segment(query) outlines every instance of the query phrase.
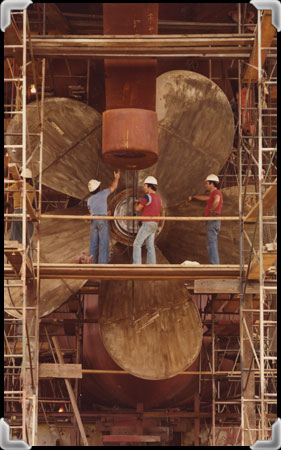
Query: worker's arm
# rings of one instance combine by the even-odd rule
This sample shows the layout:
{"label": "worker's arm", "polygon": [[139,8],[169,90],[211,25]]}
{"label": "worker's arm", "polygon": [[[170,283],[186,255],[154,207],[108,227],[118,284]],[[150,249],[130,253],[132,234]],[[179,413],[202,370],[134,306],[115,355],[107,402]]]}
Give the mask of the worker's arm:
{"label": "worker's arm", "polygon": [[193,195],[188,197],[188,201],[192,201],[193,199],[201,201],[208,201],[209,197],[208,195]]}
{"label": "worker's arm", "polygon": [[137,212],[140,211],[144,208],[144,207],[145,206],[140,203],[136,203],[135,205],[135,209]]}
{"label": "worker's arm", "polygon": [[115,191],[117,189],[120,176],[120,171],[116,171],[118,172],[114,172],[114,179],[110,187],[109,188],[111,192],[111,193]]}

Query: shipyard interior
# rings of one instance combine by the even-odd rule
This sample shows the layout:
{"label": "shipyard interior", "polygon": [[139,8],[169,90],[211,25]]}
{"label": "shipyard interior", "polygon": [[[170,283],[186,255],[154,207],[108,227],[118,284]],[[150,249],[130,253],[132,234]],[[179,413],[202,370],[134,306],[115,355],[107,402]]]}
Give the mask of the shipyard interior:
{"label": "shipyard interior", "polygon": [[10,22],[4,30],[4,411],[2,415],[9,426],[9,439],[37,446],[246,446],[270,440],[277,415],[277,32],[273,19],[274,11],[258,9],[251,3],[33,3],[23,10],[10,10]]}

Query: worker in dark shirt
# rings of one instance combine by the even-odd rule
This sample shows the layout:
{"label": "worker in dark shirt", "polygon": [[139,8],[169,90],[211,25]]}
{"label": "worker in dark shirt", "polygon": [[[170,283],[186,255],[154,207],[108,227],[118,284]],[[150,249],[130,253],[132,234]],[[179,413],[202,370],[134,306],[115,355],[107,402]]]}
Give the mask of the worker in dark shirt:
{"label": "worker in dark shirt", "polygon": [[[194,199],[201,201],[207,201],[205,209],[204,216],[207,217],[214,216],[212,217],[220,216],[223,202],[223,197],[221,191],[218,189],[219,185],[219,178],[215,174],[211,174],[207,176],[205,182],[205,186],[206,190],[210,192],[210,195],[197,195],[189,196],[188,200],[190,201]],[[218,235],[220,230],[221,222],[220,220],[215,220],[213,221],[206,221],[207,245],[208,255],[210,264],[220,264],[218,248]]]}
{"label": "worker in dark shirt", "polygon": [[[147,254],[146,259],[146,264],[156,264],[156,255],[154,243],[156,233],[158,226],[158,221],[154,220],[144,219],[135,239],[133,245],[133,264],[142,264],[141,249],[143,242],[146,241]],[[148,176],[144,181],[144,190],[145,194],[139,202],[138,200],[134,210],[138,211],[142,211],[142,216],[150,217],[156,217],[160,215],[162,204],[160,197],[156,193],[158,182],[153,176]]]}

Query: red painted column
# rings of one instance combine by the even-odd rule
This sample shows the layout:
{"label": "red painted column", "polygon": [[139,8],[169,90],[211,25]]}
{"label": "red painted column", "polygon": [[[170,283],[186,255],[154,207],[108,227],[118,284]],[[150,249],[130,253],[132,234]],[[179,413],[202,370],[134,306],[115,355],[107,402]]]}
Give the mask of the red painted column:
{"label": "red painted column", "polygon": [[[142,59],[123,58],[119,59],[104,59],[105,73],[106,109],[103,115],[103,145],[102,154],[104,161],[114,167],[126,169],[142,169],[150,166],[158,160],[158,142],[157,115],[155,111],[156,93],[157,61],[153,59]],[[105,35],[152,35],[158,33],[158,3],[103,3],[103,22]]]}

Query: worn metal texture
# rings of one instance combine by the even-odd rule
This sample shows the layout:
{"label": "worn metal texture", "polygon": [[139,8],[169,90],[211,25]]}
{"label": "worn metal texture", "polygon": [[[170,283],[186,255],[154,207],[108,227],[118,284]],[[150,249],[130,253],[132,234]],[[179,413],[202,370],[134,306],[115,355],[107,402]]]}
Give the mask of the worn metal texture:
{"label": "worn metal texture", "polygon": [[[191,365],[195,360],[200,352],[202,341],[202,326],[198,311],[182,282],[178,281],[122,281],[107,281],[102,283],[99,306],[99,320],[102,340],[108,352],[116,363],[125,370],[138,377],[153,380],[169,378],[174,376]],[[127,254],[115,247],[112,263],[122,263],[127,260]],[[157,263],[169,263],[157,248]]]}
{"label": "worn metal texture", "polygon": [[234,131],[234,120],[230,104],[224,93],[213,81],[198,73],[182,70],[174,70],[160,75],[157,79],[157,95],[156,110],[158,117],[158,161],[152,168],[141,170],[139,176],[141,183],[148,174],[156,177],[158,181],[158,191],[167,206],[183,200],[187,195],[194,194],[202,190],[206,176],[211,173],[218,173],[223,166],[232,150]]}
{"label": "worn metal texture", "polygon": [[[143,403],[145,411],[154,408],[162,408],[176,406],[181,402],[185,404],[192,400],[193,401],[194,392],[198,389],[198,376],[190,374],[180,375],[165,379],[159,380],[151,380],[139,378],[130,374],[118,374],[104,373],[102,374],[84,374],[82,382],[82,400],[85,406],[91,408],[93,404],[97,402],[101,404],[136,408],[138,403]],[[83,330],[83,368],[115,370],[121,370],[121,367],[117,365],[108,353],[101,338],[100,324],[96,323],[85,323]],[[91,295],[84,298],[84,318],[95,320],[99,317],[98,309],[99,297]],[[206,350],[202,352],[202,364],[201,369],[206,371],[207,367]],[[199,357],[186,371],[195,371],[199,370]],[[202,385],[202,393],[206,394],[206,392],[209,388],[207,383]],[[204,346],[207,347],[209,341],[205,340]],[[163,339],[163,347],[168,343]]]}
{"label": "worn metal texture", "polygon": [[[90,179],[98,178],[106,188],[113,178],[113,171],[100,159],[101,149],[101,140],[102,134],[100,114],[92,108],[85,104],[68,98],[49,98],[44,101],[44,127],[42,183],[58,191],[77,198],[83,198],[89,193],[87,185]],[[39,148],[40,136],[29,136],[27,143],[27,167],[32,168],[33,175],[37,176],[39,169]],[[40,123],[36,103],[29,103],[27,107],[27,125],[29,134],[40,133]],[[10,122],[7,132],[6,144],[21,144],[22,137],[10,134],[22,132],[22,122],[19,115]],[[20,148],[9,148],[9,155],[11,160],[21,165],[22,152]]]}
{"label": "worn metal texture", "polygon": [[[199,262],[201,264],[209,264],[207,249],[206,229],[205,222],[167,222],[158,239],[157,245],[167,259],[173,264],[179,264],[186,260]],[[239,264],[240,252],[239,248],[240,242],[240,238],[239,221],[227,222],[222,221],[218,241],[218,246],[221,264]],[[176,203],[171,203],[165,207],[165,215],[170,216],[181,216],[186,217],[191,216],[203,216],[206,202],[192,200],[190,203],[187,198],[191,190],[183,193],[183,201]],[[221,189],[223,196],[222,216],[239,216],[239,188],[236,186]],[[255,186],[248,186],[247,190],[249,194],[246,198],[245,207],[245,215],[255,202],[255,196],[251,195],[255,190]],[[246,229],[251,241],[254,235],[255,228],[255,224],[248,224]],[[245,256],[249,254],[250,247],[245,238]],[[198,194],[207,195],[204,191],[204,182],[198,192]],[[257,242],[258,230],[257,226],[255,243]]]}
{"label": "worn metal texture", "polygon": [[102,120],[102,135],[103,145],[102,156],[104,161],[113,167],[132,170],[145,168],[150,166],[156,162],[158,158],[158,141],[157,118],[156,112],[147,110],[131,108],[118,109],[108,110],[103,113]]}
{"label": "worn metal texture", "polygon": [[[71,220],[63,220],[59,222],[48,219],[43,219],[40,225],[40,260],[45,263],[64,262],[74,263],[77,256],[83,251],[88,253],[89,249],[90,222]],[[83,286],[87,280],[64,279],[52,280],[46,280],[42,279],[40,283],[40,298],[39,313],[41,317],[49,314],[57,309]],[[9,307],[22,306],[22,287],[4,288],[4,296],[5,306]],[[86,209],[75,207],[73,208],[52,211],[48,214],[87,214]],[[21,316],[21,310],[8,310],[11,315],[17,317]],[[19,281],[7,280],[7,284],[18,284]],[[35,233],[34,240],[34,248],[36,248],[37,236]],[[36,261],[36,253],[34,252],[35,263]]]}
{"label": "worn metal texture", "polygon": [[[157,161],[158,144],[157,127],[157,116],[155,112],[157,60],[146,59],[136,60],[128,59],[104,59],[105,75],[106,111],[103,115],[103,148],[102,155],[105,162],[117,168],[133,170],[143,169],[152,165]],[[158,31],[158,3],[103,3],[103,22],[105,35],[155,35]]]}
{"label": "worn metal texture", "polygon": [[150,59],[133,60],[127,59],[115,60],[109,59],[105,59],[104,63],[106,78],[105,77],[106,97],[106,109],[135,108],[146,109],[155,111],[156,103],[156,88],[157,66],[157,61]]}

